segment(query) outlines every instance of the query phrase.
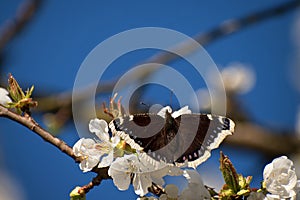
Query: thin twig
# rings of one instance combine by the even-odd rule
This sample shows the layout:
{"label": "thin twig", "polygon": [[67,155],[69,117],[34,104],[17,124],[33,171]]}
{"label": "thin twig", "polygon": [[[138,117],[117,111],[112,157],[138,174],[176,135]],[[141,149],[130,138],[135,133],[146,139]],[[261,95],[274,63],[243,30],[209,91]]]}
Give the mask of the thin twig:
{"label": "thin twig", "polygon": [[[54,137],[52,134],[45,130],[36,123],[33,118],[27,115],[28,116],[22,116],[17,114],[13,112],[1,105],[0,106],[0,117],[2,117],[7,118],[20,124],[26,127],[49,143],[56,147],[62,152],[69,156],[75,160],[75,162],[79,163],[81,162],[83,158],[75,156],[72,148],[69,146],[63,141],[58,138]],[[108,167],[104,168],[100,168],[95,167],[91,170],[98,175],[91,181],[91,182],[84,186],[79,189],[79,193],[83,193],[85,194],[89,192],[95,186],[96,186],[100,185],[101,181],[105,179],[111,179],[111,178],[108,174]],[[153,194],[158,194],[158,191],[160,191],[161,187],[155,184],[154,183],[150,190],[150,191],[157,192]]]}
{"label": "thin twig", "polygon": [[111,179],[110,175],[109,177],[108,174],[108,167],[104,168],[95,168],[94,172],[97,172],[97,176],[94,178],[93,179],[91,182],[86,185],[81,187],[78,192],[80,194],[87,194],[90,190],[94,188],[94,186],[96,186],[100,185],[102,180],[107,179]]}
{"label": "thin twig", "polygon": [[82,160],[82,158],[75,156],[73,151],[71,147],[69,146],[63,141],[58,138],[53,136],[52,134],[45,130],[41,127],[34,121],[32,117],[27,117],[19,115],[0,105],[0,117],[4,117],[12,120],[26,127],[38,135],[42,138],[47,142],[53,145],[58,148],[58,149],[72,158],[78,163]]}

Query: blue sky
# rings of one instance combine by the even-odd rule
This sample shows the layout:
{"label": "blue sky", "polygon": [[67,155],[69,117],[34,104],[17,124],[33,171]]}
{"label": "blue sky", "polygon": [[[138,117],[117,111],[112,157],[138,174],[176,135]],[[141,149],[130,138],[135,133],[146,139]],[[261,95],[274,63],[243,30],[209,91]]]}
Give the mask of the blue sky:
{"label": "blue sky", "polygon": [[[125,2],[117,1],[98,1],[94,0],[87,3],[80,1],[44,1],[35,17],[22,33],[8,44],[5,50],[6,58],[2,78],[11,73],[23,84],[23,88],[29,87],[32,83],[39,91],[47,89],[52,92],[60,92],[72,89],[76,74],[82,62],[90,51],[97,45],[109,37],[126,30],[134,28],[150,26],[168,28],[178,31],[190,36],[207,31],[226,20],[238,17],[285,2],[284,0],[272,0],[261,1],[255,0],[248,2],[232,0],[224,1],[195,1],[176,2],[171,0],[146,2],[136,1]],[[254,69],[257,79],[256,86],[248,93],[238,97],[251,115],[259,124],[271,126],[280,129],[293,130],[297,108],[299,104],[299,95],[290,80],[295,46],[291,34],[297,11],[293,11],[282,16],[273,18],[247,28],[237,33],[220,39],[204,47],[217,65],[225,66],[232,62],[239,62],[249,64]],[[24,199],[67,199],[70,190],[76,185],[86,184],[93,177],[93,173],[83,174],[73,160],[64,155],[50,145],[45,143],[37,136],[15,123],[5,119],[0,119],[0,167],[10,174],[19,185],[24,195]],[[229,149],[225,148],[240,172],[246,175],[255,174],[254,183],[258,185],[262,175],[262,169],[266,162],[262,156],[250,151],[242,149]],[[125,192],[120,192],[113,186],[111,181],[105,181],[98,187],[93,189],[88,195],[88,199],[111,198],[134,199],[134,194],[132,188]],[[122,58],[114,64],[118,68],[107,74],[107,79],[114,78],[125,69],[148,58],[155,51],[146,51]],[[0,0],[0,25],[13,16],[17,7],[22,1],[13,0],[9,1]],[[72,146],[78,138],[75,128],[71,124],[64,128],[59,136]],[[218,156],[217,150],[208,162],[202,165],[199,170],[207,170],[214,164],[212,175],[219,173],[217,164]],[[160,98],[153,94],[149,94],[154,100]],[[41,122],[40,116],[36,116],[37,120]],[[182,64],[178,62],[174,66]]]}

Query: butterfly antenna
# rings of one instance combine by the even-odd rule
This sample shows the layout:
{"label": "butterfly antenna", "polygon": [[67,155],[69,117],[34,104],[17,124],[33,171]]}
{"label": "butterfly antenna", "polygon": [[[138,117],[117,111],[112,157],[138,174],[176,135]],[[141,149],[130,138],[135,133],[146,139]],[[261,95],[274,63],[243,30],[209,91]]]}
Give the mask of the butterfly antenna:
{"label": "butterfly antenna", "polygon": [[140,104],[147,107],[148,108],[151,106],[143,102],[140,102]]}

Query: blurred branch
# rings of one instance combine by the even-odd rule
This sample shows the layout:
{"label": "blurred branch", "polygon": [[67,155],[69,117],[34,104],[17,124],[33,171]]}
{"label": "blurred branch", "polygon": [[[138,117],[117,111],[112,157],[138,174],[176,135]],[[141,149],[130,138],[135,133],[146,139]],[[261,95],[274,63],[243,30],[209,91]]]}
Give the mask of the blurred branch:
{"label": "blurred branch", "polygon": [[[250,115],[237,100],[234,94],[228,94],[228,100],[229,116],[233,118],[233,120],[237,122],[237,130],[235,136],[228,139],[229,144],[258,149],[268,155],[285,153],[288,154],[294,152],[300,141],[294,139],[294,135],[291,134],[288,136],[280,134],[273,134],[271,131],[258,126],[254,123],[250,123],[251,119]],[[250,14],[250,15],[237,19],[228,20],[210,31],[196,35],[194,39],[203,45],[207,45],[227,35],[240,31],[249,26],[277,16],[282,15],[300,6],[300,1],[291,1],[281,5],[268,9]],[[39,112],[58,110],[58,114],[60,109],[71,109],[71,92],[68,92],[60,94],[53,95],[46,97],[42,97],[38,99],[39,105]],[[167,52],[161,52],[144,61],[147,63],[167,63],[176,60],[178,55]],[[192,53],[195,49],[187,41],[174,46],[173,49],[176,52],[183,52],[186,54]],[[132,76],[139,80],[143,80],[152,74],[157,68],[150,69],[147,71],[138,71],[137,74],[133,74]],[[110,92],[117,81],[111,81],[99,87],[97,93]],[[83,93],[88,92],[88,87],[87,90],[83,90],[82,98],[73,101],[84,101],[85,94]],[[136,102],[138,102],[142,94],[136,94]],[[72,113],[69,111],[69,119],[72,119]],[[57,118],[61,118],[58,115]]]}
{"label": "blurred branch", "polygon": [[[282,15],[299,7],[300,5],[300,0],[295,0],[277,6],[272,8],[250,14],[244,17],[237,19],[233,19],[227,20],[222,23],[218,26],[207,32],[199,34],[193,37],[197,42],[204,46],[209,44],[223,37],[236,32],[240,31],[249,26],[263,21],[269,19]],[[151,63],[151,62],[164,64],[175,60],[179,58],[176,54],[174,54],[167,52],[163,52],[157,54],[150,58],[147,62]],[[186,54],[190,54],[196,50],[193,45],[188,42],[179,44],[173,48],[174,52],[183,52]]]}
{"label": "blurred branch", "polygon": [[[227,20],[222,23],[218,26],[207,32],[198,34],[192,38],[197,41],[197,42],[204,46],[216,41],[216,40],[242,30],[251,25],[282,15],[299,7],[300,5],[300,0],[294,0],[274,7],[253,13],[241,18],[237,19],[233,19]],[[166,52],[159,53],[148,59],[145,63],[157,63],[164,64],[169,63],[175,60],[181,58],[176,54],[172,53],[164,51]],[[175,45],[172,49],[173,52],[179,52],[183,55],[187,55],[190,54],[196,50],[195,45],[194,45],[188,41]],[[143,80],[153,73],[158,68],[154,68],[152,71],[150,70],[145,74],[136,74],[132,77],[137,77],[141,80]],[[136,100],[133,104],[138,107],[139,104],[139,99],[141,99],[142,93],[136,93],[135,96]]]}
{"label": "blurred branch", "polygon": [[[300,1],[291,1],[281,5],[261,11],[253,13],[244,17],[237,19],[228,20],[222,23],[218,26],[207,32],[199,34],[193,37],[196,41],[203,45],[207,45],[223,37],[236,32],[240,31],[249,26],[263,21],[278,16],[282,15],[299,7],[300,5]],[[67,92],[62,94],[56,94],[49,96],[41,97],[37,99],[40,104],[39,108],[35,111],[43,112],[55,109],[59,109],[61,105],[67,106],[71,104],[71,92]],[[164,51],[156,54],[145,61],[144,63],[156,63],[165,64],[173,61],[180,58],[178,55],[168,52]],[[192,44],[188,42],[184,42],[174,46],[172,49],[175,52],[180,52],[186,55],[191,53],[196,50]],[[135,70],[135,74],[130,75],[137,80],[143,80],[150,76],[155,71],[160,69],[156,67],[147,71]],[[112,90],[118,79],[114,81],[108,82],[100,87],[101,89],[97,90],[98,94],[104,91],[108,92]],[[141,95],[140,94],[136,96],[138,103]],[[84,94],[82,96],[84,99]]]}
{"label": "blurred branch", "polygon": [[21,31],[32,18],[33,16],[40,4],[40,0],[33,0],[27,1],[27,0],[21,4],[17,10],[16,14],[15,14],[14,18],[7,21],[0,28],[0,52],[1,52],[9,41]]}
{"label": "blurred branch", "polygon": [[[62,93],[50,95],[45,97],[40,96],[36,96],[35,99],[39,102],[39,106],[34,110],[37,112],[47,112],[56,110],[61,108],[62,107],[70,107],[71,109],[72,99],[72,91],[67,91]],[[96,92],[97,94],[104,93],[108,93],[112,91],[115,84],[115,81],[109,81],[102,84],[101,87],[98,87]],[[73,101],[78,102],[84,101],[86,99],[85,96],[90,93],[90,86],[87,86],[86,88],[82,90],[82,95],[78,95],[78,99],[73,99]]]}
{"label": "blurred branch", "polygon": [[273,157],[281,155],[289,155],[300,151],[300,139],[295,136],[296,134],[286,132],[271,130],[249,122],[244,122],[242,123],[237,123],[235,132],[233,137],[229,137],[225,140],[227,144],[234,146],[238,146],[240,147],[253,149],[263,153],[265,155]]}

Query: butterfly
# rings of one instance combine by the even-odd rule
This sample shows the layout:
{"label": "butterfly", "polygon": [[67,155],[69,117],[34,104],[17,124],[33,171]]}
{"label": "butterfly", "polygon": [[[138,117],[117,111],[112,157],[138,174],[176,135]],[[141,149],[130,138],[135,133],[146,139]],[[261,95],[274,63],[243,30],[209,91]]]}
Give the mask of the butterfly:
{"label": "butterfly", "polygon": [[174,116],[167,108],[165,111],[165,115],[146,113],[123,116],[116,118],[109,123],[110,130],[115,135],[117,135],[126,141],[133,149],[145,152],[150,156],[156,160],[180,166],[186,165],[195,168],[209,158],[212,150],[218,147],[225,137],[233,134],[235,124],[231,119],[221,116],[206,114],[200,114],[194,113],[182,114]]}

